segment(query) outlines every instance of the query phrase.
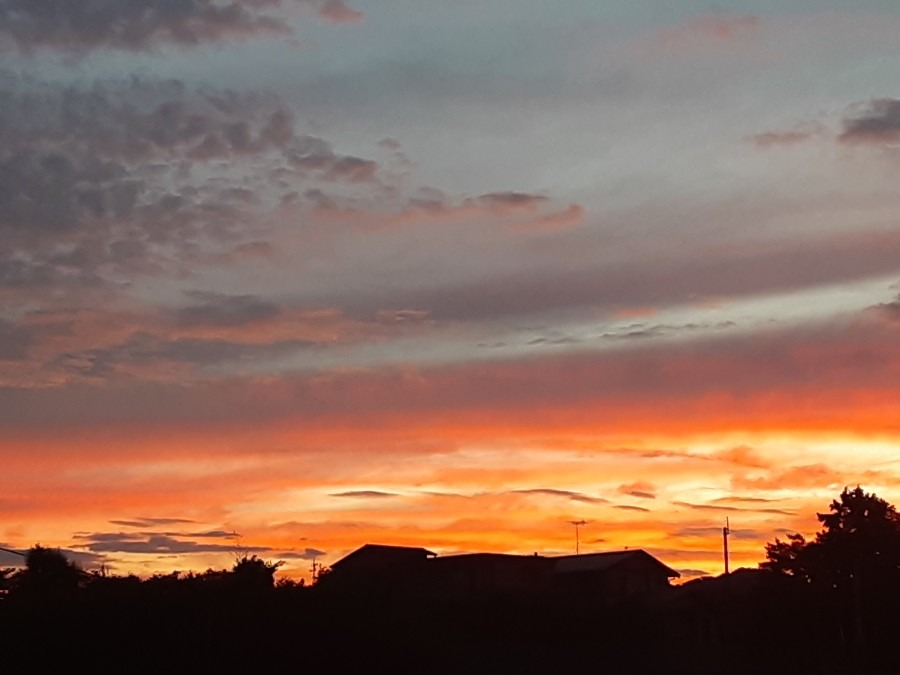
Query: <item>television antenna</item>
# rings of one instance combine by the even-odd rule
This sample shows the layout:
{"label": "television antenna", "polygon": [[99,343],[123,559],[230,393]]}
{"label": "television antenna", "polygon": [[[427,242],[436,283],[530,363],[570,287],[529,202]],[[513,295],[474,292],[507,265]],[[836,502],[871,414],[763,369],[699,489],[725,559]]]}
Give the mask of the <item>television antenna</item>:
{"label": "television antenna", "polygon": [[579,528],[589,523],[582,519],[577,521],[569,521],[569,523],[575,527],[576,543],[576,555],[580,555],[580,545]]}
{"label": "television antenna", "polygon": [[723,536],[723,545],[724,567],[725,576],[729,574],[729,557],[728,538],[731,533],[729,520],[726,516],[726,523],[722,530]]}

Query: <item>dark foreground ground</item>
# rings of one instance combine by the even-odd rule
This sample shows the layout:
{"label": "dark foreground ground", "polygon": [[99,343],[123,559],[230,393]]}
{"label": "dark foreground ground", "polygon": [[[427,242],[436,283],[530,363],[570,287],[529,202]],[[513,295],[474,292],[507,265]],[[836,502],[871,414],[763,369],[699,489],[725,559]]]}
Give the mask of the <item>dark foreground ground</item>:
{"label": "dark foreground ground", "polygon": [[102,673],[150,672],[191,673],[255,672],[271,668],[281,672],[439,672],[744,673],[900,673],[900,626],[895,599],[885,592],[858,600],[813,593],[783,577],[756,572],[694,583],[662,593],[606,607],[584,598],[546,599],[497,597],[429,599],[406,597],[387,586],[349,594],[336,589],[287,586],[261,588],[169,578],[141,582],[135,579],[95,579],[88,587],[61,593],[21,593],[0,600],[0,638],[3,672],[81,670]]}

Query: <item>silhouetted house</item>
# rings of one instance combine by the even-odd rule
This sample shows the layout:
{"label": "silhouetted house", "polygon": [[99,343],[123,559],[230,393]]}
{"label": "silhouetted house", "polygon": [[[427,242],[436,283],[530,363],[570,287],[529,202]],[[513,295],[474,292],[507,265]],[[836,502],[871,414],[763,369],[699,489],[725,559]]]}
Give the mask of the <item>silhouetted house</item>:
{"label": "silhouetted house", "polygon": [[650,593],[669,587],[669,578],[680,577],[679,573],[641,549],[612,552],[562,556],[518,555],[491,553],[473,553],[439,557],[427,549],[367,544],[333,564],[329,583],[347,587],[382,586],[387,582],[398,592],[407,592],[434,597],[462,598],[489,595],[578,598],[590,602],[610,603],[635,594]]}
{"label": "silhouetted house", "polygon": [[535,555],[531,556],[491,553],[472,553],[438,557],[428,563],[428,578],[431,594],[459,597],[467,597],[483,595],[505,595],[524,596],[545,595],[551,590],[553,582],[553,569],[551,559]]}
{"label": "silhouetted house", "polygon": [[602,598],[606,601],[613,602],[634,594],[650,593],[669,587],[669,579],[681,577],[679,573],[642,549],[632,549],[623,551],[594,553],[548,558],[554,562],[554,577],[557,588],[564,593],[574,593],[585,596]]}
{"label": "silhouetted house", "polygon": [[422,575],[424,561],[437,555],[423,548],[372,544],[367,544],[350,553],[331,565],[331,573],[326,576],[329,584],[358,587],[389,583],[395,587],[401,587]]}

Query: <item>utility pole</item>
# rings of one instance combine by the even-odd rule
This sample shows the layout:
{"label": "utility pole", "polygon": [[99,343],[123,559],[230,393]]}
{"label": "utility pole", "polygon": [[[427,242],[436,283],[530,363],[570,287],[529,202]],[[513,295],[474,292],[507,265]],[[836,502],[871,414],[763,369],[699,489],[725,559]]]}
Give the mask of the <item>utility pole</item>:
{"label": "utility pole", "polygon": [[729,565],[729,557],[728,538],[731,533],[729,520],[726,516],[726,523],[722,530],[723,536],[723,545],[724,565],[725,575],[730,574]]}
{"label": "utility pole", "polygon": [[580,548],[579,527],[588,524],[584,519],[577,521],[568,521],[575,527],[576,541],[576,555],[580,555]]}

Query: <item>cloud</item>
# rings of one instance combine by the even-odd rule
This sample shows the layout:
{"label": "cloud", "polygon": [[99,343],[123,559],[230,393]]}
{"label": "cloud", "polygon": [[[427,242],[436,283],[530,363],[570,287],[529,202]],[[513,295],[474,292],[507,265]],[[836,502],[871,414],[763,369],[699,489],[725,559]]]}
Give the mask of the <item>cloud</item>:
{"label": "cloud", "polygon": [[[527,358],[417,366],[406,364],[286,373],[250,378],[223,371],[215,379],[163,378],[157,373],[165,363],[214,366],[226,359],[253,359],[281,353],[296,354],[297,345],[274,346],[196,340],[171,342],[154,335],[141,335],[110,350],[79,352],[84,358],[71,364],[89,373],[128,365],[147,377],[107,381],[103,387],[89,379],[43,390],[0,388],[0,424],[8,429],[39,428],[47,431],[70,424],[109,426],[142,420],[205,427],[213,422],[262,425],[278,420],[321,428],[371,429],[392,426],[420,429],[436,424],[444,428],[448,416],[463,428],[576,428],[645,434],[650,427],[658,433],[761,429],[885,431],[897,414],[897,379],[883,364],[896,362],[900,347],[895,323],[860,319],[854,322],[821,323],[788,329],[737,333],[667,344],[642,343],[632,348],[542,355]],[[687,458],[684,452],[639,447],[634,451],[669,461],[741,466],[732,455]],[[744,464],[766,464],[744,454]],[[760,366],[759,353],[766,353],[765,367]],[[50,419],[43,411],[54,410]]]}
{"label": "cloud", "polygon": [[452,197],[438,190],[426,188],[419,190],[403,207],[390,214],[367,213],[354,208],[344,209],[328,200],[322,200],[318,214],[321,219],[357,220],[361,218],[385,225],[399,226],[420,225],[431,222],[457,221],[464,222],[487,218],[508,223],[511,229],[529,229],[539,216],[533,215],[544,206],[551,204],[550,198],[544,195],[512,191],[487,193],[466,197]]}
{"label": "cloud", "polygon": [[867,104],[861,106],[857,106],[857,110],[844,119],[842,132],[839,137],[839,141],[851,143],[893,143],[900,142],[900,99],[883,98],[874,99]]}
{"label": "cloud", "polygon": [[764,513],[792,516],[796,516],[796,511],[784,509],[768,508],[749,508],[725,505],[721,504],[698,504],[679,501],[673,501],[674,505],[685,507],[693,510],[727,512],[741,512]]}
{"label": "cloud", "polygon": [[900,294],[893,301],[876,306],[876,309],[885,317],[890,320],[900,321]]}
{"label": "cloud", "polygon": [[502,212],[520,210],[532,210],[548,200],[547,196],[516,192],[501,192],[497,193],[487,193],[473,200],[473,202],[492,208],[496,208]]}
{"label": "cloud", "polygon": [[805,124],[791,130],[781,131],[773,131],[765,132],[753,135],[748,140],[759,147],[764,148],[783,147],[794,146],[824,135],[825,131],[824,126],[817,124]]}
{"label": "cloud", "polygon": [[0,226],[0,236],[7,245],[0,252],[0,288],[38,289],[110,287],[109,278],[137,274],[180,275],[198,263],[223,264],[273,250],[265,240],[270,216],[278,210],[278,194],[321,183],[334,186],[373,183],[379,166],[374,161],[336,152],[326,140],[297,132],[292,110],[275,95],[194,88],[174,80],[140,79],[96,83],[92,86],[52,84],[23,78],[0,71]]}
{"label": "cloud", "polygon": [[650,483],[642,481],[632,483],[619,486],[618,491],[621,494],[643,499],[656,499],[656,487]]}
{"label": "cloud", "polygon": [[10,321],[0,318],[0,361],[15,362],[23,362],[29,359],[29,353],[41,346],[44,342],[72,335],[74,328],[74,321],[67,318],[58,319],[50,313],[39,311],[26,312],[14,321]]}
{"label": "cloud", "polygon": [[384,498],[391,498],[400,496],[400,494],[373,490],[352,490],[342,492],[329,494],[328,496],[346,498],[375,498],[379,499]]}
{"label": "cloud", "polygon": [[737,475],[732,478],[733,488],[754,491],[812,488],[839,488],[853,482],[857,478],[864,482],[873,482],[878,480],[881,476],[880,472],[871,470],[861,471],[856,471],[852,474],[828,465],[816,463],[769,471],[764,475]]}
{"label": "cloud", "polygon": [[716,459],[733,464],[744,467],[765,468],[769,466],[769,462],[765,459],[755,450],[751,447],[746,445],[740,445],[734,447],[718,451],[713,455]]}
{"label": "cloud", "polygon": [[[581,262],[582,253],[593,249],[593,243],[577,240],[581,245],[555,252],[568,258],[567,265],[551,267],[532,262],[523,250],[521,263],[512,268],[488,269],[475,276],[449,276],[444,284],[410,284],[391,288],[389,292],[378,287],[362,288],[338,304],[351,313],[364,312],[376,307],[396,305],[426,309],[437,320],[483,320],[578,308],[611,313],[623,306],[683,306],[703,298],[736,298],[779,293],[895,273],[900,247],[900,236],[895,230],[861,231],[823,235],[812,233],[776,242],[745,242],[741,247],[720,247],[713,253],[700,247],[679,256],[648,254],[639,262],[618,260]],[[636,329],[631,338],[647,337],[647,327]],[[652,329],[657,333],[672,330],[671,326],[661,325]],[[439,213],[446,214],[444,201],[433,207]],[[678,326],[678,330],[690,330],[691,324]]]}
{"label": "cloud", "polygon": [[362,12],[352,9],[342,0],[327,0],[319,3],[319,14],[326,19],[339,23],[354,23],[362,20],[363,16]]}
{"label": "cloud", "polygon": [[163,365],[192,366],[199,368],[231,365],[275,358],[292,354],[298,351],[316,347],[318,343],[306,340],[281,340],[265,343],[255,343],[216,338],[201,338],[189,337],[170,339],[164,336],[143,332],[136,332],[126,342],[80,352],[68,352],[56,357],[50,365],[54,368],[76,375],[92,378],[111,376],[117,373],[125,374],[139,369],[145,378],[154,379],[153,371],[142,370],[151,366],[160,378],[168,379],[170,374]]}
{"label": "cloud", "polygon": [[362,14],[350,8],[341,0],[192,0],[184,2],[173,2],[169,0],[94,0],[90,2],[63,0],[0,0],[0,46],[4,42],[27,54],[46,47],[79,55],[97,49],[112,49],[128,51],[145,51],[167,44],[189,47],[206,43],[271,34],[289,35],[293,33],[286,11],[293,6],[305,5],[313,8],[321,18],[334,22],[345,23],[361,20]]}
{"label": "cloud", "polygon": [[285,551],[272,553],[272,557],[277,559],[292,560],[305,560],[310,561],[321,557],[327,555],[327,551],[323,551],[313,548],[307,548],[301,551]]}
{"label": "cloud", "polygon": [[608,500],[600,497],[594,497],[575,491],[550,488],[532,488],[528,489],[518,489],[511,492],[521,494],[542,495],[546,496],[566,498],[576,502],[593,503],[608,503]]}
{"label": "cloud", "polygon": [[711,500],[712,503],[733,504],[761,504],[777,502],[781,500],[761,497],[746,497],[728,496]]}
{"label": "cloud", "polygon": [[86,543],[80,545],[94,553],[139,553],[163,555],[176,555],[198,553],[233,553],[239,550],[248,553],[265,553],[271,551],[271,547],[259,546],[239,546],[235,544],[216,544],[191,541],[160,533],[133,533],[118,532],[114,533],[92,533],[76,537]]}
{"label": "cloud", "polygon": [[633,511],[642,512],[650,512],[650,509],[643,507],[631,505],[614,505],[613,508],[621,510]]}
{"label": "cloud", "polygon": [[254,295],[229,295],[210,292],[192,291],[185,294],[198,303],[177,310],[176,317],[178,323],[187,326],[236,326],[255,323],[261,320],[277,317],[284,310],[278,305]]}
{"label": "cloud", "polygon": [[194,520],[181,518],[173,518],[158,517],[154,518],[137,518],[126,520],[110,520],[109,522],[112,524],[128,527],[143,528],[152,527],[160,525],[179,524],[189,524],[195,522]]}
{"label": "cloud", "polygon": [[579,204],[570,204],[568,207],[545,215],[540,216],[527,223],[516,226],[516,229],[526,231],[557,231],[572,228],[581,224],[584,220],[586,213],[585,208]]}

